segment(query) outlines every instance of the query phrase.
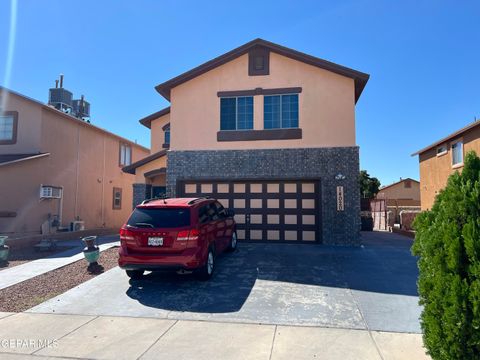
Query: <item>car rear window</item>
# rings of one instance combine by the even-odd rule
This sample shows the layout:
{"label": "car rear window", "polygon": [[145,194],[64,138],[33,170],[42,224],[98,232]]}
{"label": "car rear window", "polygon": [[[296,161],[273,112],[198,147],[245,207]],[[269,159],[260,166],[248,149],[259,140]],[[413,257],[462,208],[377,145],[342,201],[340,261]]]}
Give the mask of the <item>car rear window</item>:
{"label": "car rear window", "polygon": [[135,227],[156,228],[174,228],[188,226],[190,225],[190,208],[136,208],[129,219],[127,225]]}

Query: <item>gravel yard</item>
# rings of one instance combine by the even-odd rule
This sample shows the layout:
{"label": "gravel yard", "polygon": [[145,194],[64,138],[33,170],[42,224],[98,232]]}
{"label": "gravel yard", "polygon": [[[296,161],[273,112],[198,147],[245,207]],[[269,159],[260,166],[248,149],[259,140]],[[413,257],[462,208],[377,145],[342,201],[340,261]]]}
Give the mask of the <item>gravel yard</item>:
{"label": "gravel yard", "polygon": [[9,312],[19,312],[24,311],[64,292],[84,282],[93,278],[99,274],[112,268],[117,266],[118,252],[118,247],[113,247],[101,252],[99,263],[100,267],[93,274],[87,271],[87,263],[85,259],[80,260],[65,266],[35,277],[4,289],[0,290],[0,311]]}
{"label": "gravel yard", "polygon": [[52,251],[36,251],[33,247],[18,249],[11,249],[8,258],[8,262],[0,262],[0,271],[9,268],[26,263],[31,261],[36,260],[60,253],[73,248],[74,247],[68,246],[60,246],[56,249]]}

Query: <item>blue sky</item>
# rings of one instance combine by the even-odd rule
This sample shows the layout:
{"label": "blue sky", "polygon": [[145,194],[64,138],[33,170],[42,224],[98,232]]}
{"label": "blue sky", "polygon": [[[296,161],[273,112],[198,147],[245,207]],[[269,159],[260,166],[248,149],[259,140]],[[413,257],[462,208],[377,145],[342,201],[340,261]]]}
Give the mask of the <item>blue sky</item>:
{"label": "blue sky", "polygon": [[360,147],[361,167],[387,184],[401,177],[418,177],[418,160],[410,154],[480,117],[480,1],[383,1],[363,0],[341,1],[250,1],[234,2],[220,1],[84,0],[80,2],[60,0],[19,0],[13,59],[9,85],[5,83],[10,17],[10,0],[0,0],[0,82],[12,89],[39,100],[48,101],[48,89],[61,72],[65,74],[65,86],[76,95],[84,94],[92,106],[92,123],[149,146],[149,132],[137,120],[169,104],[154,90],[154,86],[257,37],[281,44],[370,74],[370,80],[356,106],[357,143]]}

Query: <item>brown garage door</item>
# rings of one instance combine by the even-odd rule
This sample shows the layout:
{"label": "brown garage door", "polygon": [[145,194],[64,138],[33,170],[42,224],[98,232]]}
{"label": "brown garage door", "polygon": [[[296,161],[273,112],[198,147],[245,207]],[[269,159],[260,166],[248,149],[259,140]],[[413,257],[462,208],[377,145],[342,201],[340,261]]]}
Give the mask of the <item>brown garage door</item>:
{"label": "brown garage door", "polygon": [[237,224],[238,240],[257,241],[284,241],[321,242],[320,229],[321,220],[320,215],[320,181],[295,181],[291,180],[285,181],[193,181],[178,182],[178,196],[193,197],[209,196],[219,200],[224,206],[235,210],[235,217]]}

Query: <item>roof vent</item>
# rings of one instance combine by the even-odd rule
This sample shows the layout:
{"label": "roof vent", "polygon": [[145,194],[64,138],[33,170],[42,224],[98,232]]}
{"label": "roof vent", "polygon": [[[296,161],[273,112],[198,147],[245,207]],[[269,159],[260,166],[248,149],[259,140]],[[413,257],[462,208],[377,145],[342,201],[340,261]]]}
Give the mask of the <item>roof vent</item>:
{"label": "roof vent", "polygon": [[90,122],[90,104],[86,101],[84,99],[84,95],[82,95],[80,99],[74,100],[73,101],[73,115],[80,119],[84,120],[85,121]]}
{"label": "roof vent", "polygon": [[49,88],[49,99],[48,104],[54,107],[58,110],[75,117],[83,120],[90,123],[90,104],[85,100],[83,95],[78,99],[72,100],[73,96],[71,92],[64,88],[63,89],[63,85],[64,75],[60,73],[59,79],[55,79],[55,88]]}
{"label": "roof vent", "polygon": [[63,88],[63,74],[60,74],[60,80],[55,80],[55,88],[49,89],[49,99],[48,104],[54,106],[56,109],[68,114],[72,112],[72,93],[69,91]]}

